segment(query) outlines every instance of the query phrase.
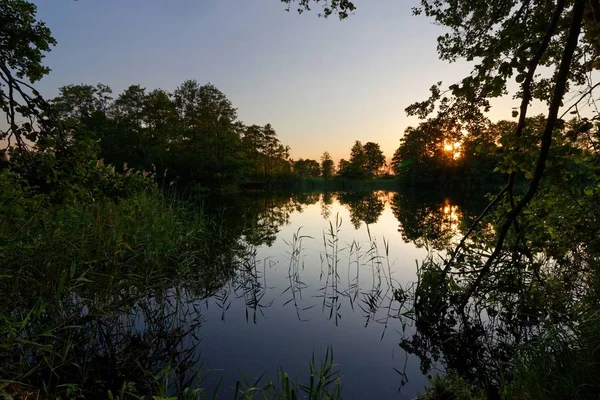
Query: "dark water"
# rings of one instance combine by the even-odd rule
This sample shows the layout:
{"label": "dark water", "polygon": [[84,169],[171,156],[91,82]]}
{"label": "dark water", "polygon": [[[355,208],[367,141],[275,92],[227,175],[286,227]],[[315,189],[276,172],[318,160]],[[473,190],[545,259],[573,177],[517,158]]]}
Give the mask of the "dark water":
{"label": "dark water", "polygon": [[[427,380],[421,370],[422,360],[402,349],[401,340],[413,338],[415,327],[407,303],[397,294],[400,287],[409,292],[417,277],[417,263],[431,253],[447,248],[484,204],[469,199],[483,199],[482,194],[376,192],[296,193],[246,193],[206,199],[202,209],[215,223],[211,248],[198,249],[202,255],[189,261],[178,259],[174,267],[155,270],[147,268],[141,276],[136,270],[110,271],[73,282],[67,298],[59,298],[29,323],[31,332],[44,332],[33,339],[69,351],[74,362],[53,369],[62,381],[78,380],[89,398],[106,398],[107,388],[118,389],[132,382],[136,393],[156,393],[157,381],[166,393],[175,393],[187,387],[205,387],[209,393],[219,385],[219,398],[233,398],[236,382],[245,379],[251,387],[262,374],[275,381],[280,367],[300,383],[307,383],[312,357],[318,365],[328,351],[333,351],[345,399],[413,398],[424,390]],[[258,385],[268,384],[264,376]],[[40,379],[55,379],[41,374]],[[30,363],[47,362],[42,358]]]}
{"label": "dark water", "polygon": [[[202,365],[205,385],[212,389],[218,377],[222,378],[221,393],[229,399],[241,370],[251,382],[265,372],[273,380],[280,365],[293,377],[307,375],[311,356],[320,361],[328,348],[333,349],[335,361],[340,371],[344,398],[353,399],[379,398],[414,398],[428,383],[420,369],[419,359],[401,349],[398,343],[413,332],[410,316],[402,315],[406,309],[394,297],[394,289],[410,287],[416,278],[416,263],[425,258],[428,252],[447,246],[456,235],[469,207],[464,201],[437,192],[429,195],[386,192],[365,193],[253,194],[218,200],[208,206],[233,226],[244,227],[242,239],[250,243],[254,255],[246,260],[243,267],[213,295],[199,300],[193,292],[181,289],[167,295],[170,311],[161,323],[170,319],[183,337],[174,350],[185,354],[192,370]],[[145,317],[137,319],[141,329],[147,329]]]}

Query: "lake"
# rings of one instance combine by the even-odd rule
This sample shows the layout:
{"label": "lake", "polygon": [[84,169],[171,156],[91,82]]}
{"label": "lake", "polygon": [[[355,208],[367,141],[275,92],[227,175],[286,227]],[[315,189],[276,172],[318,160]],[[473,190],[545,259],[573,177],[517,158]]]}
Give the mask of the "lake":
{"label": "lake", "polygon": [[411,399],[422,392],[428,381],[421,371],[419,358],[406,353],[399,345],[402,338],[413,333],[410,317],[402,315],[407,309],[396,299],[395,289],[409,287],[416,280],[417,264],[431,251],[444,248],[457,236],[466,209],[471,209],[464,198],[446,196],[442,193],[416,194],[377,191],[361,193],[354,192],[277,194],[251,193],[208,200],[206,207],[226,225],[238,227],[249,254],[235,274],[209,295],[175,287],[158,299],[150,299],[135,318],[135,327],[146,336],[165,329],[179,339],[169,345],[164,342],[162,351],[178,353],[176,359],[189,370],[195,371],[202,367],[203,384],[211,391],[221,378],[220,391],[225,398],[232,397],[235,382],[240,379],[240,370],[251,383],[264,373],[274,380],[280,366],[292,377],[307,378],[312,355],[317,362],[331,349],[339,369],[344,399],[389,398]]}

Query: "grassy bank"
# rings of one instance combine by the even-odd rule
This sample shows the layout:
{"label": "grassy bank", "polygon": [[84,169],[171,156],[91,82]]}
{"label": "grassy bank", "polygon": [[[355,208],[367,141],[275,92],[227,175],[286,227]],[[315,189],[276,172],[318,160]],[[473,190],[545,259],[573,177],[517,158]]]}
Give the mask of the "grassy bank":
{"label": "grassy bank", "polygon": [[[218,396],[219,386],[210,394],[204,390],[205,372],[196,350],[203,316],[192,304],[212,295],[227,282],[246,284],[253,279],[252,249],[247,248],[240,239],[241,232],[228,227],[217,217],[204,212],[202,206],[165,197],[156,191],[142,192],[117,200],[105,198],[92,201],[50,202],[47,196],[32,194],[3,175],[0,205],[3,211],[0,220],[0,292],[5,300],[0,306],[0,397],[28,399],[35,398],[73,399],[169,399],[175,392],[180,399],[195,399]],[[320,363],[312,359],[305,380],[290,376],[281,368],[276,377],[246,378],[242,373],[235,387],[236,399],[269,398],[293,399],[303,396],[313,399],[339,398],[341,387],[331,350],[327,352]]]}
{"label": "grassy bank", "polygon": [[[185,297],[184,291],[198,298],[209,295],[231,277],[243,262],[235,233],[222,230],[218,221],[207,217],[201,209],[167,199],[156,192],[144,192],[119,200],[102,199],[92,202],[51,203],[44,195],[28,195],[21,187],[4,185],[0,198],[3,213],[0,220],[0,292],[5,300],[0,306],[0,389],[4,394],[19,398],[79,398],[104,398],[109,390],[134,382],[139,393],[151,393],[156,387],[155,375],[169,364],[177,361],[172,358],[178,339],[173,333],[187,328],[182,320],[163,314],[171,307],[173,299]],[[155,353],[145,362],[138,362],[152,348]],[[145,320],[142,332],[135,324]]]}
{"label": "grassy bank", "polygon": [[500,374],[495,378],[490,376],[486,379],[496,383],[498,390],[494,393],[487,393],[477,385],[469,382],[452,370],[432,378],[429,387],[420,399],[425,400],[482,400],[488,398],[534,400],[557,399],[597,399],[600,393],[600,383],[598,379],[600,373],[600,315],[596,310],[587,314],[582,323],[572,332],[556,328],[550,329],[531,342],[519,347],[516,351],[515,356],[505,363],[500,363]]}

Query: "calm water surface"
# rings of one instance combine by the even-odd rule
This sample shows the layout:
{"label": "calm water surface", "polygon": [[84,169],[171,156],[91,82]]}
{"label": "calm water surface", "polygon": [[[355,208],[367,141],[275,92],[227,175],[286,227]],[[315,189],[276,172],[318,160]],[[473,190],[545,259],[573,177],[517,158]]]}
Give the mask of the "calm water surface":
{"label": "calm water surface", "polygon": [[218,202],[221,212],[235,224],[246,224],[246,241],[254,243],[254,256],[247,260],[246,267],[208,299],[196,300],[191,292],[184,294],[185,302],[174,307],[188,329],[182,346],[194,356],[189,359],[202,360],[204,373],[210,372],[204,382],[211,388],[219,376],[223,378],[221,388],[227,398],[231,394],[240,369],[248,379],[255,379],[265,372],[274,380],[279,364],[292,376],[306,376],[312,353],[318,361],[328,348],[332,348],[341,374],[344,399],[377,398],[414,398],[427,385],[419,367],[419,359],[401,349],[398,342],[411,333],[410,319],[401,317],[401,304],[394,299],[394,288],[409,286],[416,279],[416,262],[425,258],[429,247],[441,247],[456,234],[462,211],[454,201],[439,195],[431,201],[412,202],[410,197],[391,192],[366,193],[319,193],[278,196],[274,199],[258,195],[249,195]]}

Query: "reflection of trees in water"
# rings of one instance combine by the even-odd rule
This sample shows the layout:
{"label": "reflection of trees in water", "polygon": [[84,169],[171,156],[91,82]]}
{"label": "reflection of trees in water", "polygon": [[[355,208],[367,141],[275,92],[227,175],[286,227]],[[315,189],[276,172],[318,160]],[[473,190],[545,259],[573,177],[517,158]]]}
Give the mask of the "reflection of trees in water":
{"label": "reflection of trees in water", "polygon": [[368,225],[376,223],[383,212],[385,205],[386,197],[384,192],[339,192],[337,195],[337,199],[339,203],[346,206],[350,213],[350,218],[354,228],[358,230],[363,222]]}
{"label": "reflection of trees in water", "polygon": [[448,198],[434,199],[413,198],[399,193],[394,193],[391,202],[392,211],[400,224],[398,229],[406,243],[412,242],[418,247],[428,246],[430,248],[438,250],[448,248],[452,241],[460,231],[461,225],[464,215],[460,208]]}
{"label": "reflection of trees in water", "polygon": [[322,195],[320,204],[321,208],[321,215],[323,219],[327,220],[330,218],[331,214],[331,210],[333,203],[334,196],[333,196],[331,192],[324,192]]}
{"label": "reflection of trees in water", "polygon": [[482,282],[481,291],[464,304],[466,281],[478,271],[476,258],[484,246],[480,243],[479,250],[469,255],[462,267],[444,273],[443,262],[431,258],[422,263],[416,287],[412,293],[413,307],[410,314],[415,330],[413,334],[402,339],[401,347],[420,358],[422,372],[428,375],[436,364],[441,363],[445,369],[452,369],[466,379],[488,389],[490,398],[499,398],[495,392],[502,370],[511,359],[518,347],[538,337],[548,324],[569,324],[569,308],[575,305],[575,298],[561,303],[567,297],[554,292],[555,288],[548,286],[524,266],[528,263],[526,255],[506,251],[499,259],[502,272]]}
{"label": "reflection of trees in water", "polygon": [[207,200],[207,211],[218,216],[219,220],[223,220],[223,226],[230,230],[239,231],[244,235],[244,240],[255,247],[265,244],[269,247],[273,245],[282,226],[289,225],[291,213],[302,212],[307,205],[316,204],[320,198],[320,193],[247,192],[242,195],[226,196],[215,196]]}
{"label": "reflection of trees in water", "polygon": [[[542,313],[540,304],[555,301],[546,287],[535,279],[534,271],[510,267],[484,283],[495,297],[481,295],[463,311],[459,308],[461,276],[474,272],[466,268],[446,276],[431,261],[423,265],[415,291],[402,290],[392,276],[387,256],[388,243],[339,243],[340,221],[333,223],[329,232],[324,234],[319,284],[308,286],[302,262],[302,237],[300,233],[289,239],[288,289],[268,286],[269,260],[257,261],[255,245],[272,243],[281,225],[289,223],[291,213],[322,200],[321,206],[333,203],[334,195],[355,217],[352,224],[375,223],[382,213],[386,199],[383,193],[359,194],[351,193],[280,196],[248,196],[222,214],[227,224],[250,221],[240,233],[255,229],[255,233],[245,233],[247,239],[243,254],[220,251],[216,248],[232,248],[239,237],[222,239],[214,249],[203,249],[209,262],[194,274],[181,268],[176,271],[159,271],[147,277],[121,276],[116,284],[98,280],[98,284],[74,291],[71,295],[87,300],[74,307],[73,297],[65,297],[55,309],[47,311],[38,326],[30,325],[30,335],[39,335],[52,326],[58,326],[41,344],[51,344],[62,351],[70,340],[69,360],[53,370],[66,379],[81,381],[76,374],[99,377],[97,382],[84,385],[98,391],[108,388],[117,389],[125,382],[135,382],[140,391],[151,390],[156,384],[152,375],[169,365],[178,366],[171,371],[178,385],[191,377],[184,370],[198,366],[197,333],[202,321],[201,304],[206,301],[219,306],[223,320],[234,301],[245,308],[248,323],[257,323],[268,314],[266,309],[276,304],[293,309],[300,321],[319,316],[338,324],[344,309],[360,313],[366,325],[381,324],[383,336],[392,320],[410,317],[415,333],[402,341],[402,347],[421,357],[424,372],[440,361],[474,379],[488,372],[493,364],[507,359],[515,344],[526,342],[537,334],[547,315]],[[444,247],[460,228],[461,220],[469,213],[454,200],[420,201],[394,193],[390,200],[404,239]],[[485,242],[475,252],[464,254],[463,265],[475,264],[475,259],[485,252]],[[43,351],[27,349],[31,367],[44,362]],[[48,381],[52,368],[43,368],[31,375],[32,382]],[[525,262],[516,253],[506,252],[502,262],[512,265]],[[405,312],[408,300],[415,300],[410,314]],[[16,310],[11,308],[3,315],[13,315]],[[62,329],[68,325],[79,326],[75,329]],[[74,366],[87,365],[85,370],[78,369]]]}
{"label": "reflection of trees in water", "polygon": [[[401,346],[421,358],[423,371],[429,374],[434,364],[441,363],[445,369],[453,369],[462,377],[487,389],[489,398],[499,398],[498,387],[501,379],[510,379],[511,365],[515,365],[515,358],[527,366],[534,360],[552,363],[580,364],[571,361],[577,354],[578,348],[597,348],[597,340],[588,343],[578,337],[581,327],[597,329],[597,324],[591,316],[597,315],[598,284],[594,279],[599,258],[594,229],[589,229],[598,222],[590,215],[575,222],[581,226],[567,235],[552,235],[560,229],[569,230],[569,213],[579,211],[566,207],[555,218],[547,212],[548,203],[541,202],[530,207],[530,212],[519,217],[520,230],[512,229],[504,247],[494,258],[490,257],[496,241],[493,215],[482,222],[484,229],[471,236],[460,253],[438,254],[434,257],[430,257],[421,264],[416,287],[412,292],[413,308],[410,315],[416,331],[403,339]],[[494,260],[484,276],[481,272],[490,259]],[[529,356],[536,354],[535,358],[522,359],[525,350]],[[549,205],[555,207],[562,203],[556,202]],[[589,363],[591,368],[599,364]]]}

